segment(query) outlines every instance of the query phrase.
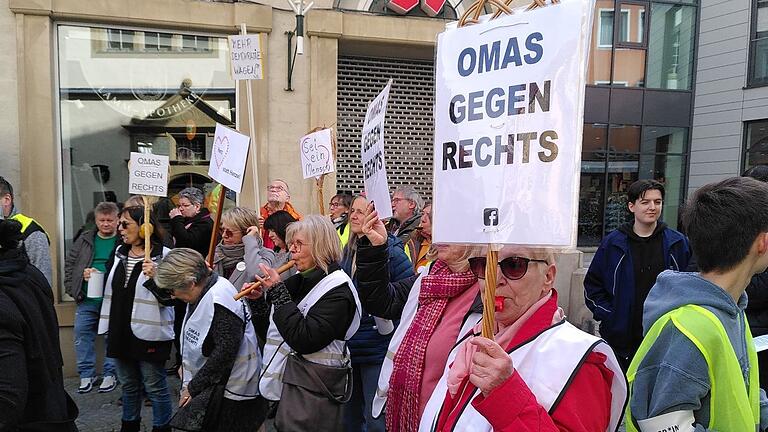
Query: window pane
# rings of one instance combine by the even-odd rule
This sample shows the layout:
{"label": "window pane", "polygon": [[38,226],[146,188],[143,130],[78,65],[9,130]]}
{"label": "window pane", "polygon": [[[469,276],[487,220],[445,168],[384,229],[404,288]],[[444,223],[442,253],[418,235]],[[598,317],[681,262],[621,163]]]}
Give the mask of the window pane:
{"label": "window pane", "polygon": [[623,224],[634,220],[627,207],[626,190],[634,181],[641,179],[655,179],[665,185],[665,197],[662,218],[670,227],[676,229],[678,225],[678,219],[682,194],[682,186],[684,179],[685,157],[680,155],[651,154],[619,155],[609,154],[608,169],[608,192],[606,204],[606,234],[618,228]]}
{"label": "window pane", "polygon": [[611,0],[597,0],[595,8],[596,15],[593,25],[593,44],[590,50],[590,57],[587,81],[588,85],[609,85],[610,81],[612,60],[613,18],[613,6],[614,2]]}
{"label": "window pane", "polygon": [[642,132],[641,152],[646,153],[686,153],[688,128],[659,127],[653,126],[645,126]]}
{"label": "window pane", "polygon": [[751,44],[752,68],[750,72],[750,84],[761,84],[768,83],[768,2],[761,2],[758,4],[755,40],[753,40]]}
{"label": "window pane", "polygon": [[647,88],[674,89],[690,89],[693,60],[695,18],[696,14],[695,7],[688,6],[652,3],[651,11],[648,50]]}
{"label": "window pane", "polygon": [[[173,206],[174,197],[184,186],[195,185],[209,195],[214,184],[207,176],[215,124],[220,123],[234,127],[234,84],[228,71],[228,44],[226,38],[210,38],[209,54],[180,56],[168,51],[154,51],[126,49],[133,40],[134,31],[70,25],[57,26],[60,103],[58,107],[60,120],[65,251],[71,246],[73,236],[86,222],[89,213],[101,200],[124,201],[128,198],[128,161],[132,150],[170,156],[169,194],[165,212],[158,214],[161,223],[168,223],[168,205]],[[170,46],[171,33],[146,32],[139,40],[142,45]],[[120,47],[119,53],[111,51],[111,47]],[[229,200],[225,205],[232,206],[233,202]]]}
{"label": "window pane", "polygon": [[615,60],[613,64],[613,86],[636,87],[644,87],[645,83],[645,63],[646,51],[642,49],[635,49],[617,48],[615,51]]}
{"label": "window pane", "polygon": [[761,121],[746,123],[746,144],[747,148],[745,160],[745,168],[750,168],[756,165],[768,164],[768,119]]}
{"label": "window pane", "polygon": [[608,150],[613,154],[638,153],[640,146],[641,126],[619,125],[611,125],[610,129],[609,144]]}
{"label": "window pane", "polygon": [[578,246],[598,246],[602,238],[602,232],[605,182],[605,170],[606,154],[605,149],[607,137],[607,125],[601,124],[585,124],[583,137],[581,171],[578,232]]}
{"label": "window pane", "polygon": [[641,43],[643,42],[645,14],[646,9],[644,5],[626,4],[622,4],[621,7],[622,14],[620,23],[619,40],[620,43]]}

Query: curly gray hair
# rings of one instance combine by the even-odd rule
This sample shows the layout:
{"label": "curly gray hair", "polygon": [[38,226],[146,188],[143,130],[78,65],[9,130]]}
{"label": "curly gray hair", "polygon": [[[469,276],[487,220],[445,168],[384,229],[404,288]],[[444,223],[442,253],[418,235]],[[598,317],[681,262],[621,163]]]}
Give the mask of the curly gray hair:
{"label": "curly gray hair", "polygon": [[199,189],[194,187],[188,187],[181,191],[178,195],[179,199],[184,198],[188,199],[191,204],[195,205],[199,204],[202,205],[204,200],[203,192]]}

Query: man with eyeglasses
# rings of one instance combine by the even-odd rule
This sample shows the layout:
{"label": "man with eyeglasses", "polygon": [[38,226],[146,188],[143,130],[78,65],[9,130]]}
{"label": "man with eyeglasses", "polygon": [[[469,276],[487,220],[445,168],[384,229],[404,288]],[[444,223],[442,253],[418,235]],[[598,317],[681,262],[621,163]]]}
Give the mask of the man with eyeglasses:
{"label": "man with eyeglasses", "polygon": [[14,204],[14,193],[12,185],[4,178],[0,175],[0,219],[10,219],[18,221],[22,224],[22,234],[24,238],[24,246],[31,264],[43,273],[49,284],[52,284],[52,265],[49,247],[50,243],[49,237],[43,227],[32,218],[20,212]]}
{"label": "man with eyeglasses", "polygon": [[419,225],[421,218],[421,211],[424,205],[423,199],[413,186],[405,185],[397,188],[392,196],[391,202],[393,215],[387,225],[388,231],[397,237],[406,245],[410,239],[412,234]]}
{"label": "man with eyeglasses", "polygon": [[262,236],[264,247],[272,249],[276,246],[269,237],[267,231],[263,229],[264,220],[272,214],[281,210],[288,212],[293,217],[297,220],[302,220],[301,214],[296,211],[290,202],[290,192],[288,184],[283,180],[279,179],[275,179],[270,182],[267,188],[268,195],[267,202],[260,210],[259,227],[262,231]]}
{"label": "man with eyeglasses", "polygon": [[643,338],[642,320],[644,303],[659,274],[666,269],[681,271],[686,269],[691,254],[686,236],[658,221],[661,215],[664,195],[664,185],[654,180],[638,180],[627,189],[628,209],[634,216],[634,220],[625,224],[604,238],[591,263],[584,281],[586,306],[592,311],[595,320],[600,322],[600,334],[614,349],[624,370],[628,368]]}

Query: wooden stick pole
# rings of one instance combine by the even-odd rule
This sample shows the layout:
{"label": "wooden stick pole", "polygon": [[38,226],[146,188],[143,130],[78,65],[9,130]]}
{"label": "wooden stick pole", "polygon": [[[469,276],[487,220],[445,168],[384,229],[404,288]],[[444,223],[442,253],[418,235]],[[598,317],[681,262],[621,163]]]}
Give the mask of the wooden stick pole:
{"label": "wooden stick pole", "polygon": [[325,215],[324,202],[324,196],[323,189],[324,179],[326,174],[322,174],[316,180],[317,191],[318,201],[319,212],[321,215]]}
{"label": "wooden stick pole", "polygon": [[[252,80],[246,80],[246,86],[248,110],[249,132],[251,140],[249,148],[252,180],[252,185],[254,192],[254,197],[255,201],[254,208],[259,208],[261,203],[259,186],[258,182],[257,153],[255,123],[255,117],[252,90]],[[241,34],[246,36],[247,32],[246,24],[242,22],[241,27]]]}
{"label": "wooden stick pole", "polygon": [[150,205],[149,200],[147,196],[142,196],[144,205],[144,222],[140,228],[144,230],[144,258],[145,262],[150,261],[151,239],[152,231],[150,221]]}
{"label": "wooden stick pole", "polygon": [[213,263],[218,236],[221,219],[226,191],[226,187],[223,185],[221,185],[217,203],[217,210],[214,219],[214,223],[210,241],[209,246],[209,250],[207,260],[209,267],[213,268]]}
{"label": "wooden stick pole", "polygon": [[492,245],[489,245],[486,259],[485,282],[485,286],[483,298],[483,311],[482,336],[493,340],[495,327],[495,295],[497,280],[497,274],[498,252],[493,249]]}
{"label": "wooden stick pole", "polygon": [[[251,293],[255,289],[261,286],[261,282],[259,281],[254,283],[248,284],[244,284],[244,288],[238,293],[234,297],[235,300],[239,300],[243,297]],[[279,275],[290,269],[295,265],[295,261],[291,260],[281,266],[276,270]],[[249,285],[246,288],[245,285]]]}

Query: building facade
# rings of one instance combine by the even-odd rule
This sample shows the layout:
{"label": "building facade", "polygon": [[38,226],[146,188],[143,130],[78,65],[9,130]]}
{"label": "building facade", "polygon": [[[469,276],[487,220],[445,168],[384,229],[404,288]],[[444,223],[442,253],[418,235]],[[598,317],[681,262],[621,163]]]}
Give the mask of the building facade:
{"label": "building facade", "polygon": [[730,0],[726,2],[714,0],[702,0],[696,94],[691,151],[690,174],[688,188],[690,193],[703,184],[739,174],[749,167],[760,164],[768,164],[768,0]]}
{"label": "building facade", "polygon": [[[295,54],[296,16],[281,0],[230,3],[181,0],[147,0],[92,2],[73,0],[0,0],[0,86],[4,109],[0,122],[7,132],[0,137],[0,172],[16,186],[18,203],[50,232],[55,270],[55,293],[63,341],[71,340],[74,306],[61,287],[64,257],[77,231],[86,223],[90,209],[99,201],[127,199],[127,161],[131,151],[169,155],[171,162],[171,194],[190,184],[210,192],[213,185],[207,175],[215,123],[228,124],[248,134],[251,115],[255,124],[258,181],[263,198],[268,179],[283,178],[291,185],[292,201],[301,213],[317,213],[318,199],[313,181],[302,179],[297,139],[316,126],[334,126],[338,134],[337,173],[324,181],[326,199],[338,190],[358,193],[363,185],[359,163],[360,131],[368,102],[393,78],[386,128],[387,162],[391,186],[413,184],[427,197],[431,196],[434,63],[434,46],[437,34],[472,3],[396,0],[317,0],[305,19],[303,54]],[[625,221],[628,213],[620,195],[634,179],[657,178],[667,183],[666,222],[676,227],[677,208],[685,195],[694,101],[696,41],[699,6],[694,0],[674,1],[597,0],[587,86],[580,200],[579,246],[595,247],[603,235]],[[264,79],[252,83],[253,107],[248,107],[247,87],[230,79],[227,36],[237,34],[243,22],[250,33],[259,33],[265,58]],[[578,323],[584,308],[578,269],[582,264],[576,251],[559,255],[558,285],[562,305]],[[251,186],[238,196],[230,195],[230,205],[258,206]],[[244,185],[252,185],[253,171],[248,167]],[[512,6],[530,3],[518,0]]]}

